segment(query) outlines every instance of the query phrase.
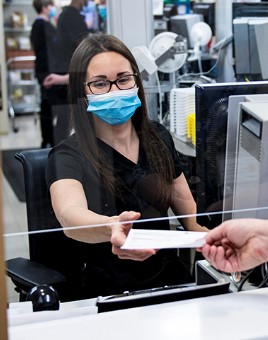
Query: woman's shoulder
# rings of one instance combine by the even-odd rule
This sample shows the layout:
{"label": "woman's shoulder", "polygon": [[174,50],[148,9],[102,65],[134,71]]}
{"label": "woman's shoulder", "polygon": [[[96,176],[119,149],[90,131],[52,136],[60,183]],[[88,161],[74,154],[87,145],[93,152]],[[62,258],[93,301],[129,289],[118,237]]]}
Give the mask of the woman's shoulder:
{"label": "woman's shoulder", "polygon": [[53,147],[52,148],[49,154],[50,157],[56,155],[62,155],[66,154],[71,155],[71,154],[76,155],[81,155],[80,149],[75,134],[73,134],[67,138],[63,140]]}
{"label": "woman's shoulder", "polygon": [[157,121],[151,121],[152,125],[155,130],[155,131],[164,142],[169,143],[173,140],[170,132],[164,125]]}

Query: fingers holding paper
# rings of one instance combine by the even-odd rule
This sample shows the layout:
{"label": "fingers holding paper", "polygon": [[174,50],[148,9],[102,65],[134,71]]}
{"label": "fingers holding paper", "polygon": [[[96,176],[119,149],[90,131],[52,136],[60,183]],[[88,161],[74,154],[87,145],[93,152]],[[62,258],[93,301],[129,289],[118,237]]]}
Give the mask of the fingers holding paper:
{"label": "fingers holding paper", "polygon": [[268,221],[261,219],[236,219],[223,222],[222,224],[209,232],[205,238],[206,244],[201,248],[196,249],[202,252],[205,258],[216,268],[226,272],[234,272],[247,270],[266,262],[268,258],[268,252],[267,248],[268,240],[268,236],[267,229]]}
{"label": "fingers holding paper", "polygon": [[123,223],[120,224],[118,223],[111,227],[112,233],[111,239],[112,247],[112,252],[116,255],[121,259],[133,260],[138,261],[143,261],[156,253],[156,250],[152,249],[144,249],[140,250],[124,249],[121,248],[123,244],[124,244],[126,240],[130,230],[131,230],[133,225],[132,221],[136,220],[140,218],[140,213],[132,211],[125,211],[119,215],[118,221]]}

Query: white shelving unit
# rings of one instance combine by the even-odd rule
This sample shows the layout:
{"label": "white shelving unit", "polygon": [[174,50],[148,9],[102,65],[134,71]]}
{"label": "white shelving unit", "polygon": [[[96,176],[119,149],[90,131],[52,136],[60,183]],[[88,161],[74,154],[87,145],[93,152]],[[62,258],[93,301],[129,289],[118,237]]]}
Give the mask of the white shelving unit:
{"label": "white shelving unit", "polygon": [[40,110],[39,106],[40,104],[39,86],[34,74],[34,63],[35,57],[31,47],[30,39],[31,25],[36,16],[31,0],[14,0],[10,1],[5,0],[3,3],[4,43],[6,50],[6,54],[7,92],[8,114],[11,119],[12,117],[13,130],[17,131],[15,124],[15,116],[23,114],[34,114]]}

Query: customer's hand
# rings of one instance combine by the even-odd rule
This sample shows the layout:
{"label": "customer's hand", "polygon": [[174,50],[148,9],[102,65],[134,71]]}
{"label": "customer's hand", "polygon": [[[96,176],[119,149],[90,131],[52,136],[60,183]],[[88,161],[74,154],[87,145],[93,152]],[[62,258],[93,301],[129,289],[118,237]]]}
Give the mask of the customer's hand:
{"label": "customer's hand", "polygon": [[156,250],[152,249],[142,250],[125,250],[120,248],[125,242],[128,234],[133,225],[134,224],[130,222],[140,218],[140,213],[132,211],[125,211],[118,216],[118,222],[123,222],[120,224],[116,223],[111,227],[112,233],[111,238],[112,248],[112,252],[116,255],[121,259],[125,259],[139,261],[143,261],[156,253]]}
{"label": "customer's hand", "polygon": [[267,231],[268,221],[260,219],[236,219],[223,222],[221,225],[208,232],[205,238],[206,244],[201,248],[196,249],[202,252],[203,256],[216,268],[225,272],[234,272],[247,270],[266,262],[268,259],[268,252],[267,248],[268,240],[268,233]]}

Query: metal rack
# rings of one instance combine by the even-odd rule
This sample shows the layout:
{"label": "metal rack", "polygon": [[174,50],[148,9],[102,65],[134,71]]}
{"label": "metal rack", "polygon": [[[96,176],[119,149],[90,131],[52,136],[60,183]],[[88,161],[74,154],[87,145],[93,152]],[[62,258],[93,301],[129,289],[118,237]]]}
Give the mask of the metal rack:
{"label": "metal rack", "polygon": [[35,56],[20,56],[18,57],[13,57],[7,60],[7,64],[8,102],[8,112],[12,122],[12,128],[14,132],[18,132],[18,127],[16,126],[15,119],[17,115],[28,114],[33,113],[36,117],[36,115],[40,110],[40,96],[39,85],[34,75],[34,69],[28,67],[27,63],[35,61]]}

